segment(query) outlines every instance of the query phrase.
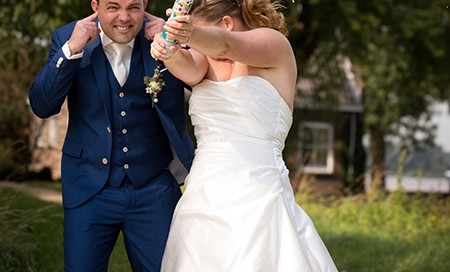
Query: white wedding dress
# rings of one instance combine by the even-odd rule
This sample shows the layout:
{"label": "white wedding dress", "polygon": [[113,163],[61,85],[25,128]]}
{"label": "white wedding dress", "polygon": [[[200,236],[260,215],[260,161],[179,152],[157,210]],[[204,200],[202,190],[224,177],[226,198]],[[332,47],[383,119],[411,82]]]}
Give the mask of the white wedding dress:
{"label": "white wedding dress", "polygon": [[288,172],[282,157],[284,142],[292,123],[292,114],[288,106],[271,84],[262,78],[254,76],[244,76],[221,82],[203,81],[194,88],[190,100],[189,110],[195,130],[197,146],[194,162],[185,184],[185,191],[176,208],[162,264],[162,271],[167,272],[284,272],[337,271],[332,259],[307,214],[296,204],[288,176]]}

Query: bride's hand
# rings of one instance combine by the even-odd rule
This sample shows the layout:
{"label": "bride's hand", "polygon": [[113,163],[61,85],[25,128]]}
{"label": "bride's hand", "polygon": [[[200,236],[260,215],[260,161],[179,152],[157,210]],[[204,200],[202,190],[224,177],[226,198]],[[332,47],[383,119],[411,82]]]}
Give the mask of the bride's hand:
{"label": "bride's hand", "polygon": [[[176,44],[169,47],[171,48],[166,49],[165,43],[161,35],[161,33],[160,33],[156,35],[155,34],[153,42],[151,44],[150,53],[152,57],[156,60],[168,61],[171,58],[181,49],[181,44]],[[171,50],[168,54],[167,50]]]}
{"label": "bride's hand", "polygon": [[180,16],[170,20],[166,22],[166,24],[164,27],[167,33],[167,35],[169,39],[178,41],[178,43],[183,44],[188,44],[189,41],[191,37],[193,28],[192,21],[192,17],[189,15],[183,15],[185,16]]}

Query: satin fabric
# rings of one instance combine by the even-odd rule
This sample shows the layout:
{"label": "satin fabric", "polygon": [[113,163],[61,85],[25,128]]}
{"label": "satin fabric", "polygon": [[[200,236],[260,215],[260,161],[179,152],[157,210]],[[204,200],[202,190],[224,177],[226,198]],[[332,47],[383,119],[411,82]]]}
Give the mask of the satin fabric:
{"label": "satin fabric", "polygon": [[296,203],[282,154],[285,139],[292,124],[292,113],[275,88],[267,81],[257,76],[244,76],[221,82],[203,81],[194,88],[190,101],[189,113],[195,128],[195,135],[198,143],[192,168],[187,178],[185,191],[176,208],[163,259],[162,271],[167,272],[260,272],[337,271],[332,259],[309,217]]}

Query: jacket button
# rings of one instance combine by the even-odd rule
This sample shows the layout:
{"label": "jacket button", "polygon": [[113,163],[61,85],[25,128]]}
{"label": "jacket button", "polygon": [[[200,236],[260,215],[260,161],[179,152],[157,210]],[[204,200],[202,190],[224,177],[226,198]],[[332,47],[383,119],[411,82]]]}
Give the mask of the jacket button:
{"label": "jacket button", "polygon": [[60,68],[64,59],[62,58],[64,57],[60,57],[57,61],[56,66],[56,68]]}
{"label": "jacket button", "polygon": [[102,163],[103,165],[107,165],[108,164],[108,160],[106,158],[102,158]]}

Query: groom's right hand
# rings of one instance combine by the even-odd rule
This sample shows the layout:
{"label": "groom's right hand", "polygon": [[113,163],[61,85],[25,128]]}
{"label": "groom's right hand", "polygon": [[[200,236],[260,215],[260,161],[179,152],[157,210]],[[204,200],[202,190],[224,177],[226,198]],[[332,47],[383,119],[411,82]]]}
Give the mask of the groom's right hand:
{"label": "groom's right hand", "polygon": [[75,54],[80,53],[83,49],[89,42],[93,41],[100,32],[96,22],[94,21],[97,17],[97,11],[91,15],[83,19],[78,21],[75,25],[74,29],[71,36],[68,41],[69,48],[72,55]]}

